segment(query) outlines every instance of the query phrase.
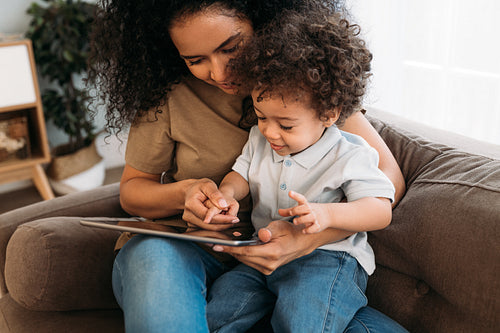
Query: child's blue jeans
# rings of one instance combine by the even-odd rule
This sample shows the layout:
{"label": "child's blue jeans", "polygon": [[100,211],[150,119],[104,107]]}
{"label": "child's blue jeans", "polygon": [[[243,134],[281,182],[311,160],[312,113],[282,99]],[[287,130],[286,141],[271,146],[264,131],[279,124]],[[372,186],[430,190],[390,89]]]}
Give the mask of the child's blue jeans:
{"label": "child's blue jeans", "polygon": [[210,332],[244,332],[251,328],[260,318],[272,311],[271,324],[275,332],[343,332],[358,310],[368,304],[364,293],[367,281],[367,274],[354,258],[344,252],[317,250],[309,254],[280,267],[269,276],[264,275],[256,270],[243,264],[238,265],[235,269],[225,273],[215,281],[209,292],[207,310],[207,315]]}
{"label": "child's blue jeans", "polygon": [[[113,271],[113,288],[116,298],[124,313],[126,333],[141,332],[208,332],[206,310],[207,304],[206,300],[208,288],[224,273],[230,270],[197,245],[188,241],[151,237],[135,236],[121,249],[115,260]],[[407,332],[402,327],[383,314],[369,307],[362,307],[348,326],[348,332]],[[307,273],[312,277],[304,284],[303,297],[309,299],[310,291],[318,282],[311,271]],[[291,312],[283,314],[287,320],[293,321],[296,314],[294,308],[281,308]],[[317,312],[309,311],[312,321],[319,321],[323,320]],[[310,302],[306,304],[312,309],[318,307]],[[216,314],[212,322],[221,317]],[[222,290],[224,285],[220,283]]]}

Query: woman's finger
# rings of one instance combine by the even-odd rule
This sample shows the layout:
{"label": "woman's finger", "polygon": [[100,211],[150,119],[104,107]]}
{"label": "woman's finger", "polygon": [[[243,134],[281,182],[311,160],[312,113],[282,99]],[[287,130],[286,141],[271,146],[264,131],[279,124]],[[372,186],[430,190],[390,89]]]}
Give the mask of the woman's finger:
{"label": "woman's finger", "polygon": [[215,217],[212,221],[212,223],[204,223],[202,219],[199,218],[190,211],[186,210],[184,210],[182,217],[183,220],[187,222],[189,226],[193,226],[200,229],[204,229],[208,230],[219,231],[227,229],[233,227],[233,223],[214,223]]}
{"label": "woman's finger", "polygon": [[293,235],[302,234],[299,228],[288,222],[279,220],[271,222],[266,228],[259,230],[259,238],[266,244],[240,247],[232,247],[216,245],[213,249],[217,251],[225,252],[230,254],[236,258],[241,262],[251,267],[256,269],[262,273],[268,275],[275,271],[280,266],[296,258],[295,250],[291,252],[287,250],[291,248],[295,238]]}
{"label": "woman's finger", "polygon": [[217,207],[222,210],[228,208],[229,206],[223,195],[218,189],[216,184],[212,182],[206,182],[202,183],[200,188],[202,192],[208,199],[211,203]]}
{"label": "woman's finger", "polygon": [[209,208],[207,211],[207,213],[203,221],[205,223],[209,223],[211,222],[213,217],[221,212],[221,210],[214,206],[214,207]]}

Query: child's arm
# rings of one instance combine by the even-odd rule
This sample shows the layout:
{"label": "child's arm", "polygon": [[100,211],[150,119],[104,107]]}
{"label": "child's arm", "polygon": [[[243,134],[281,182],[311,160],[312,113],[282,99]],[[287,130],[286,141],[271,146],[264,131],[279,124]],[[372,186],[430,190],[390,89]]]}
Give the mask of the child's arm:
{"label": "child's arm", "polygon": [[327,228],[332,228],[355,232],[383,229],[390,224],[392,217],[392,211],[390,199],[384,198],[368,197],[346,203],[309,203],[303,195],[293,191],[289,191],[289,196],[293,199],[298,202],[297,206],[285,209],[280,209],[279,214],[283,216],[296,216],[293,220],[293,224],[305,224],[304,233],[314,233],[319,232]]}
{"label": "child's arm", "polygon": [[[234,171],[232,171],[226,175],[219,186],[219,190],[224,196],[228,204],[228,208],[222,209],[214,205],[208,199],[205,203],[209,209],[205,217],[204,222],[206,223],[210,223],[213,217],[218,214],[224,211],[228,214],[236,217],[239,209],[239,205],[238,201],[244,198],[249,192],[249,186],[247,181],[238,173]],[[240,221],[235,219],[235,223],[236,222]]]}

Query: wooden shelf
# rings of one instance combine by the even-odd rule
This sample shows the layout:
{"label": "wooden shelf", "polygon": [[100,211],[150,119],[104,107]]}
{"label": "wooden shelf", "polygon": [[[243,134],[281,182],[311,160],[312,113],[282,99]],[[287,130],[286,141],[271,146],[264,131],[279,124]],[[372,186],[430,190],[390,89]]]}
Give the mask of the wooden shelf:
{"label": "wooden shelf", "polygon": [[0,121],[21,117],[27,120],[26,129],[27,134],[26,155],[20,158],[10,156],[0,163],[0,184],[27,179],[31,179],[44,199],[55,198],[42,165],[51,161],[42,106],[37,77],[32,45],[30,40],[23,40],[18,42],[0,43],[0,92]]}
{"label": "wooden shelf", "polygon": [[[16,105],[5,107],[0,107],[0,113],[9,112],[27,109],[36,108],[38,104],[34,103],[28,103],[26,104]],[[1,43],[0,46],[1,48]]]}

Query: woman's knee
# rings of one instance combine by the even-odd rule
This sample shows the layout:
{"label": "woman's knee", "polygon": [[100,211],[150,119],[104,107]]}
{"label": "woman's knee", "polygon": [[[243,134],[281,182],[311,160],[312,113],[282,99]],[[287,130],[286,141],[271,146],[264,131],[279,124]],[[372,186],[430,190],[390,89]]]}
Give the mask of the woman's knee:
{"label": "woman's knee", "polygon": [[[152,327],[160,328],[166,325],[172,325],[180,329],[184,325],[191,327],[206,327],[206,322],[204,310],[206,285],[204,264],[201,258],[202,254],[193,243],[189,242],[151,237],[134,236],[122,249],[115,260],[113,272],[113,289],[118,302],[125,314],[127,328],[133,331],[132,327],[145,329],[155,331]],[[192,322],[184,315],[191,314],[194,308],[199,318],[191,318]]]}

